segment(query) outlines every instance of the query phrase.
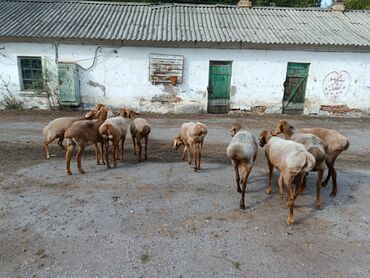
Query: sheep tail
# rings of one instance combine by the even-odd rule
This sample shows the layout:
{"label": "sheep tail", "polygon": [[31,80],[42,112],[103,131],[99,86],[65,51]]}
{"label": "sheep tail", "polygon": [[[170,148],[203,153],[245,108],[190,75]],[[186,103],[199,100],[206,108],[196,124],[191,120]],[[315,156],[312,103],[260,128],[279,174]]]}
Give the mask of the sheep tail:
{"label": "sheep tail", "polygon": [[144,126],[143,130],[143,134],[146,135],[148,135],[149,134],[151,130],[150,126]]}
{"label": "sheep tail", "polygon": [[102,125],[99,129],[99,132],[101,136],[105,139],[111,138],[112,136],[111,137],[113,126],[112,128],[111,124],[106,124]]}
{"label": "sheep tail", "polygon": [[302,171],[307,172],[311,171],[315,165],[316,162],[314,157],[311,153],[307,152],[305,152],[306,160],[304,166],[303,165]]}
{"label": "sheep tail", "polygon": [[345,146],[344,147],[344,151],[348,149],[350,145],[350,142],[347,138],[346,141],[347,141]]}

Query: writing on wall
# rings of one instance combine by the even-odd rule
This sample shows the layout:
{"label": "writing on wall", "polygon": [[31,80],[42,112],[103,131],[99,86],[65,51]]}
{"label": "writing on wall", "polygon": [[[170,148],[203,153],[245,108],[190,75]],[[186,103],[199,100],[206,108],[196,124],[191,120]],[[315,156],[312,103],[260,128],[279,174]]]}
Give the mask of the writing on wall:
{"label": "writing on wall", "polygon": [[339,71],[341,72],[333,71],[329,73],[328,73],[323,81],[322,85],[324,94],[328,100],[335,103],[336,102],[343,98],[348,92],[350,88],[351,82],[351,77],[349,73],[345,71]]}

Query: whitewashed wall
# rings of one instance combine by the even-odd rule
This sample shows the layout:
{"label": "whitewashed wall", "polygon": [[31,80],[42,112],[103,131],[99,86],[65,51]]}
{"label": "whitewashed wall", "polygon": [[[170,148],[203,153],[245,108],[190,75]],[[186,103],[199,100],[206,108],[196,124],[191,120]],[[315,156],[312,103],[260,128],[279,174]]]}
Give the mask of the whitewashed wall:
{"label": "whitewashed wall", "polygon": [[[321,105],[345,104],[352,108],[358,108],[370,113],[370,53],[291,51],[224,49],[160,48],[138,47],[103,47],[97,51],[96,63],[90,70],[97,45],[73,45],[63,44],[58,46],[58,61],[76,63],[80,64],[80,88],[83,107],[88,108],[100,101],[113,107],[128,106],[141,111],[186,113],[205,112],[207,105],[208,68],[210,60],[232,60],[231,101],[231,109],[248,109],[253,106],[263,105],[268,107],[268,112],[280,112],[282,107],[283,85],[286,75],[287,62],[304,62],[311,63],[306,93],[305,113],[318,113]],[[30,97],[33,92],[20,92],[17,56],[42,56],[45,64],[53,74],[50,81],[53,92],[58,92],[56,74],[57,68],[55,62],[56,55],[55,46],[51,44],[19,43],[0,43],[0,77],[7,82],[15,93],[24,100],[27,107],[47,107],[48,103],[45,97]],[[149,53],[184,55],[184,83],[174,87],[170,85],[152,85],[149,81]],[[334,83],[339,74],[344,79],[345,89],[336,89]],[[332,91],[336,95],[328,95]]]}

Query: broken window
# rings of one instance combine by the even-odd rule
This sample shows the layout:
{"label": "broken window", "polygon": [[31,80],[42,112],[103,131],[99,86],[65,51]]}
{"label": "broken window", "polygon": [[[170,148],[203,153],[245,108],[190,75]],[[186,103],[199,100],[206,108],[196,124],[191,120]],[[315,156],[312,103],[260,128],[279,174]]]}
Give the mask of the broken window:
{"label": "broken window", "polygon": [[20,70],[20,78],[21,90],[42,90],[44,86],[43,81],[43,77],[42,64],[41,57],[18,57],[18,59]]}
{"label": "broken window", "polygon": [[150,72],[149,80],[154,84],[163,83],[170,83],[175,86],[177,83],[183,83],[183,60],[184,60],[183,56],[177,55],[150,54],[149,72]]}

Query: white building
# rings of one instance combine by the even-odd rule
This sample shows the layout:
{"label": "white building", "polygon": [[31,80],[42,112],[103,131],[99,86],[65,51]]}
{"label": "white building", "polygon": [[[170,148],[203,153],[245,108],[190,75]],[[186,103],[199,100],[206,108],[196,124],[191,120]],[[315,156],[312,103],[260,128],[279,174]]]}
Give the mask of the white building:
{"label": "white building", "polygon": [[251,109],[257,106],[267,106],[267,112],[302,113],[320,113],[321,105],[344,105],[370,113],[370,11],[337,11],[318,9],[305,9],[177,4],[165,4],[161,5],[78,1],[0,0],[0,93],[5,93],[5,86],[28,107],[46,108],[51,105],[79,105],[86,109],[101,101],[113,107],[127,106],[141,111],[187,113],[209,112],[226,112],[230,109]]}

